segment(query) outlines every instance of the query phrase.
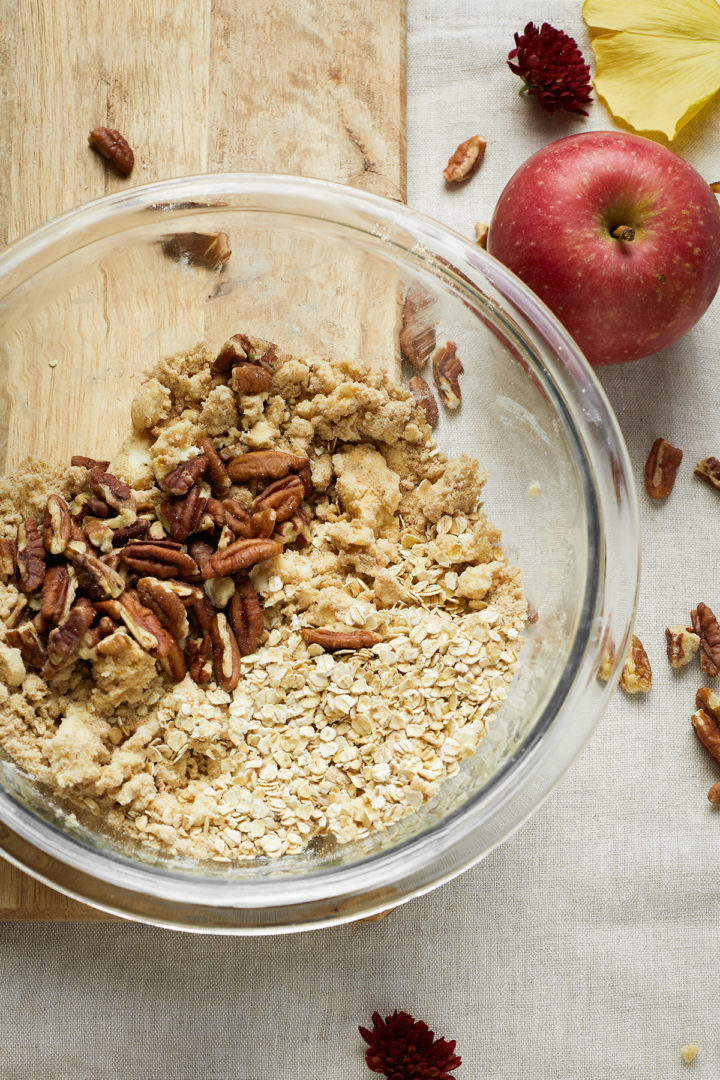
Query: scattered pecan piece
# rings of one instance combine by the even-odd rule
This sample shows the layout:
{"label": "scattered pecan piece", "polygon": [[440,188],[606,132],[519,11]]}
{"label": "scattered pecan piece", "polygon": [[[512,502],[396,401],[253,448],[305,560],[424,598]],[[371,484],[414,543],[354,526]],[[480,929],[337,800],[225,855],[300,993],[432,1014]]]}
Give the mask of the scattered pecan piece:
{"label": "scattered pecan piece", "polygon": [[160,481],[160,487],[174,495],[185,495],[190,489],[204,474],[208,466],[208,458],[201,453],[191,459],[181,463]]}
{"label": "scattered pecan piece", "polygon": [[62,497],[52,494],[47,501],[44,517],[43,538],[46,551],[52,555],[58,555],[64,552],[71,535],[72,522],[68,505]]}
{"label": "scattered pecan piece", "polygon": [[46,651],[35,626],[32,622],[26,622],[14,629],[8,630],[5,634],[5,641],[10,647],[19,649],[24,663],[27,667],[43,668],[46,660]]}
{"label": "scattered pecan piece", "polygon": [[653,499],[658,500],[666,498],[672,490],[675,480],[676,474],[683,457],[683,452],[662,438],[657,438],[653,444],[645,466],[645,485],[648,495]]}
{"label": "scattered pecan piece", "polygon": [[208,499],[202,495],[200,486],[195,484],[186,495],[161,504],[160,510],[167,523],[171,537],[176,541],[183,542],[192,534],[199,531]]}
{"label": "scattered pecan piece", "polygon": [[216,681],[221,688],[226,691],[233,691],[238,684],[240,676],[240,653],[236,639],[226,617],[223,613],[218,613],[214,617],[210,632],[212,644],[212,670]]}
{"label": "scattered pecan piece", "polygon": [[486,250],[488,241],[489,225],[486,223],[476,223],[474,227],[475,231],[475,241],[478,246]]}
{"label": "scattered pecan piece", "polygon": [[87,598],[81,597],[72,607],[63,622],[50,632],[47,646],[48,664],[43,670],[49,674],[52,669],[51,676],[71,662],[95,616],[95,611],[93,605]]}
{"label": "scattered pecan piece", "polygon": [[85,468],[89,470],[96,466],[100,467],[101,470],[106,470],[109,466],[109,460],[100,460],[82,455],[73,455],[70,462],[72,466]]}
{"label": "scattered pecan piece", "polygon": [[285,477],[292,471],[299,471],[309,464],[309,459],[305,456],[300,456],[280,451],[266,450],[248,452],[237,457],[230,461],[228,465],[228,474],[233,482],[243,482],[255,479],[264,479],[277,480]]}
{"label": "scattered pecan piece", "polygon": [[42,588],[41,611],[42,617],[49,622],[57,625],[66,618],[75,596],[76,588],[76,580],[65,565],[55,565],[48,568]]}
{"label": "scattered pecan piece", "polygon": [[241,657],[254,653],[260,643],[264,632],[264,623],[261,605],[257,592],[252,582],[248,577],[236,582],[236,588],[230,604],[229,615]]}
{"label": "scattered pecan piece", "polygon": [[691,717],[691,723],[698,739],[706,750],[720,764],[720,726],[715,718],[700,707]]}
{"label": "scattered pecan piece", "polygon": [[282,522],[291,518],[302,504],[304,493],[304,486],[298,476],[292,475],[275,481],[266,487],[256,498],[253,503],[253,518],[260,511],[272,509],[275,513],[277,522]]}
{"label": "scattered pecan piece", "polygon": [[402,326],[399,339],[402,356],[418,371],[423,369],[436,344],[436,334],[433,319],[434,299],[417,281],[408,288],[403,301],[402,318]]}
{"label": "scattered pecan piece", "polygon": [[699,603],[696,609],[691,612],[692,630],[700,637],[700,664],[703,671],[711,678],[716,677],[720,671],[720,627],[711,609],[703,603]]}
{"label": "scattered pecan piece", "polygon": [[17,565],[18,581],[21,591],[27,594],[40,589],[44,579],[46,568],[46,552],[43,540],[33,519],[27,518],[17,526]]}
{"label": "scattered pecan piece", "polygon": [[425,379],[421,375],[416,375],[410,379],[409,384],[410,388],[414,395],[417,402],[422,408],[425,414],[425,418],[431,429],[433,429],[437,426],[439,419],[439,412],[437,403],[431,390]]}
{"label": "scattered pecan piece", "polygon": [[202,573],[204,578],[222,577],[227,576],[246,570],[251,566],[274,557],[283,550],[283,545],[279,542],[267,539],[241,539],[231,544],[223,550],[213,554],[203,568]]}
{"label": "scattered pecan piece", "polygon": [[163,627],[168,631],[172,638],[178,641],[186,637],[189,632],[188,620],[184,604],[177,594],[169,584],[161,579],[150,577],[143,577],[137,583],[137,593],[142,603],[155,613]]}
{"label": "scattered pecan piece", "polygon": [[308,627],[302,629],[301,634],[307,644],[317,644],[329,651],[344,649],[359,649],[373,646],[381,640],[379,635],[369,630],[348,628],[344,629],[314,628]]}
{"label": "scattered pecan piece", "polygon": [[16,541],[8,538],[4,538],[0,540],[0,576],[6,580],[11,579],[15,576],[16,568],[17,547]]}
{"label": "scattered pecan piece", "polygon": [[272,375],[260,365],[245,362],[234,365],[230,378],[230,385],[233,391],[240,395],[252,395],[266,392],[270,389],[272,382]]}
{"label": "scattered pecan piece", "polygon": [[227,495],[232,485],[227,469],[209,438],[201,438],[197,444],[207,460],[207,471],[212,493],[215,497],[220,499]]}
{"label": "scattered pecan piece", "polygon": [[269,341],[241,333],[237,333],[225,342],[212,365],[213,374],[226,375],[235,365],[245,362],[255,365],[259,365],[271,373],[274,369],[277,361],[277,346]]}
{"label": "scattered pecan piece", "polygon": [[461,400],[461,393],[459,385],[459,377],[464,371],[462,363],[456,354],[456,344],[452,341],[448,341],[434,353],[432,364],[435,384],[442,402],[449,410],[454,410],[459,407]]}
{"label": "scattered pecan piece", "polygon": [[72,563],[76,573],[79,588],[95,601],[117,597],[125,590],[125,581],[119,573],[89,551],[83,538],[82,544],[75,539],[71,539],[65,553]]}
{"label": "scattered pecan piece", "polygon": [[716,782],[716,783],[712,785],[708,792],[708,799],[711,803],[715,805],[720,804],[720,782]]}
{"label": "scattered pecan piece", "polygon": [[167,256],[176,260],[186,260],[191,264],[206,267],[213,270],[224,268],[232,253],[229,243],[229,236],[225,233],[206,234],[195,232],[186,232],[168,236],[163,243],[163,251]]}
{"label": "scattered pecan piece", "polygon": [[710,456],[699,461],[694,470],[694,474],[702,479],[716,490],[720,490],[720,462],[717,458]]}
{"label": "scattered pecan piece", "polygon": [[651,688],[652,674],[650,664],[645,650],[638,636],[633,633],[630,646],[621,675],[620,685],[628,694],[647,693]]}
{"label": "scattered pecan piece", "polygon": [[189,673],[194,682],[200,685],[206,685],[212,679],[212,643],[208,626],[208,631],[202,639],[188,641],[185,647],[185,655]]}
{"label": "scattered pecan piece", "polygon": [[467,180],[474,174],[483,159],[486,148],[486,141],[481,135],[475,135],[461,143],[450,158],[446,167],[443,171],[443,176],[448,183],[455,183]]}
{"label": "scattered pecan piece", "polygon": [[134,153],[127,141],[119,131],[102,126],[98,126],[89,132],[88,141],[89,145],[112,163],[121,175],[128,176],[132,171],[134,164]]}
{"label": "scattered pecan piece", "polygon": [[198,573],[198,567],[193,558],[189,555],[160,541],[133,541],[122,548],[119,553],[120,560],[133,569],[145,575],[161,578],[192,577]]}
{"label": "scattered pecan piece", "polygon": [[684,666],[692,660],[698,650],[700,643],[700,637],[688,628],[683,626],[674,626],[666,628],[665,632],[667,644],[667,654],[670,665],[674,668],[679,668]]}

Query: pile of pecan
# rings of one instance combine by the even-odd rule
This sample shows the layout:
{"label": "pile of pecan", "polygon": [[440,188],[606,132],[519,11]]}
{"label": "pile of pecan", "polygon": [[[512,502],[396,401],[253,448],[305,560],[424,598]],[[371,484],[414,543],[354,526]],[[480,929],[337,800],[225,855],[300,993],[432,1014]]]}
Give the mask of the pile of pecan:
{"label": "pile of pecan", "polygon": [[[312,493],[308,458],[275,449],[239,453],[228,447],[219,452],[209,438],[201,438],[193,456],[180,462],[160,481],[161,501],[146,492],[136,493],[108,470],[109,462],[74,456],[70,464],[87,468],[86,486],[69,504],[57,494],[48,498],[42,523],[27,517],[18,527],[15,539],[0,539],[0,577],[15,582],[23,596],[12,617],[5,643],[19,649],[25,663],[49,680],[79,660],[122,653],[132,638],[177,682],[188,673],[201,686],[213,679],[225,690],[233,690],[240,678],[240,658],[256,650],[265,631],[260,600],[248,573],[253,566],[279,554],[287,544],[308,545],[310,514],[304,500]],[[269,389],[277,347],[259,339],[237,335],[225,344],[213,364],[213,372],[227,377],[231,386],[241,394]],[[234,486],[246,487],[252,500],[249,512],[230,494]]]}

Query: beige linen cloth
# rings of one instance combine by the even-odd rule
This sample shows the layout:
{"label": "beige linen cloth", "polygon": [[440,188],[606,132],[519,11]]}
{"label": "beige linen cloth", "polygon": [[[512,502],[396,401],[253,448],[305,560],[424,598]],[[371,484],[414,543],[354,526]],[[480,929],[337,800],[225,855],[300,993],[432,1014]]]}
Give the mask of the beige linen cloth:
{"label": "beige linen cloth", "polygon": [[[720,1077],[719,983],[720,815],[706,801],[706,789],[720,774],[695,742],[688,722],[700,669],[670,672],[664,654],[664,627],[684,619],[700,599],[720,610],[720,497],[691,476],[693,462],[710,452],[720,456],[720,296],[700,325],[678,344],[654,358],[601,375],[623,428],[638,482],[653,438],[661,434],[686,452],[675,490],[667,504],[652,504],[641,489],[643,579],[637,626],[654,668],[650,698],[631,700],[618,691],[589,747],[556,793],[517,835],[462,878],[396,911],[387,920],[278,939],[205,939],[131,925],[6,925],[0,929],[0,1080],[227,1080],[360,1080],[369,1077],[356,1025],[367,1024],[373,1010],[407,1009],[458,1044],[463,1061],[458,1080],[663,1080]],[[602,104],[593,104],[588,121],[548,116],[518,94],[519,82],[503,64],[514,35],[529,19],[549,21],[576,37],[589,56],[579,0],[441,0],[409,0],[409,202],[472,237],[475,221],[488,221],[497,195],[515,168],[534,150],[566,133],[613,126]],[[710,180],[720,179],[719,99],[676,142],[676,148]],[[477,176],[460,191],[446,191],[440,173],[458,142],[478,131],[488,139],[487,156]],[[682,1065],[679,1048],[686,1042],[701,1046],[694,1064]]]}

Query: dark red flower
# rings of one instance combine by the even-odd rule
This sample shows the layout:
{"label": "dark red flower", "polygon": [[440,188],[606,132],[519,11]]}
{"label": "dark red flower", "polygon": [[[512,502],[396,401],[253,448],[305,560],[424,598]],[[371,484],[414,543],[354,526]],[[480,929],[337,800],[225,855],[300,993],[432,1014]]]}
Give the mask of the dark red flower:
{"label": "dark red flower", "polygon": [[521,77],[525,84],[522,90],[536,97],[543,109],[551,113],[561,109],[584,116],[588,115],[582,105],[592,102],[590,71],[575,40],[563,32],[544,22],[539,29],[530,21],[521,35],[514,34],[515,47],[508,55],[508,65],[513,72]]}
{"label": "dark red flower", "polygon": [[456,1080],[449,1074],[461,1065],[461,1058],[455,1054],[455,1040],[448,1042],[443,1038],[435,1040],[434,1034],[423,1021],[415,1021],[408,1013],[396,1011],[383,1021],[378,1012],[372,1014],[373,1027],[372,1031],[359,1026],[360,1035],[369,1045],[366,1055],[366,1064],[371,1071],[384,1074],[389,1080]]}

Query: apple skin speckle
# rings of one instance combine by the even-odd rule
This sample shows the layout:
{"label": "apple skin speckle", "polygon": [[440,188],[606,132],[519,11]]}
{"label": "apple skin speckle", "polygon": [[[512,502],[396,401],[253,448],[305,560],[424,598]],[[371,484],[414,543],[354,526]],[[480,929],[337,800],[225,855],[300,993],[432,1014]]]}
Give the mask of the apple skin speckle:
{"label": "apple skin speckle", "polygon": [[[704,179],[684,160],[653,141],[629,133],[589,132],[557,140],[537,152],[516,171],[499,198],[489,229],[487,250],[514,271],[561,319],[591,363],[598,366],[634,360],[660,350],[686,333],[705,312],[720,285],[720,204]],[[623,225],[635,229],[633,241],[614,238],[612,230]]]}

